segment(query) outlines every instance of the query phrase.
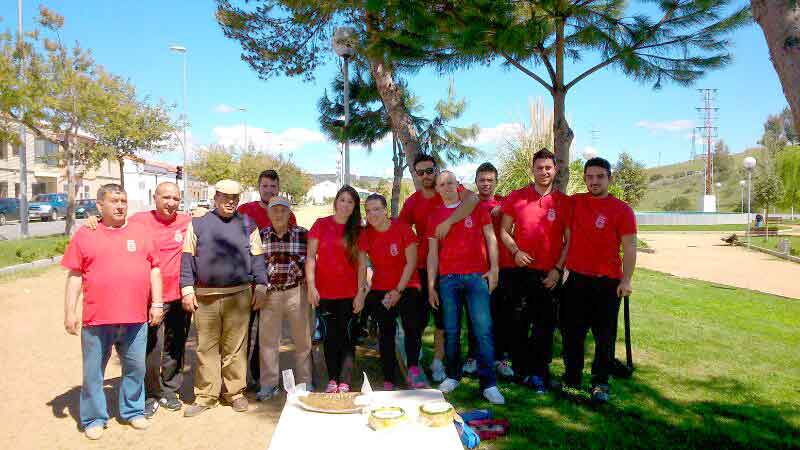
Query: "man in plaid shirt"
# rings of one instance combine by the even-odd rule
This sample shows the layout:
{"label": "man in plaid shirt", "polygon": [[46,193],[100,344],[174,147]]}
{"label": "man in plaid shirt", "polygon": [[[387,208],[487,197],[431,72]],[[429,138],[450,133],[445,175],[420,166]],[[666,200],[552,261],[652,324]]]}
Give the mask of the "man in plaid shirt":
{"label": "man in plaid shirt", "polygon": [[291,337],[295,345],[295,375],[297,383],[311,383],[311,325],[310,306],[306,297],[306,289],[304,285],[304,268],[306,255],[307,235],[306,229],[290,223],[291,211],[290,203],[282,197],[272,197],[268,204],[268,215],[271,221],[271,225],[261,230],[262,242],[267,265],[267,295],[262,301],[254,304],[254,309],[260,310],[258,335],[260,351],[260,389],[256,396],[257,400],[262,401],[272,398],[278,392],[279,370],[279,350],[284,318],[288,321]]}

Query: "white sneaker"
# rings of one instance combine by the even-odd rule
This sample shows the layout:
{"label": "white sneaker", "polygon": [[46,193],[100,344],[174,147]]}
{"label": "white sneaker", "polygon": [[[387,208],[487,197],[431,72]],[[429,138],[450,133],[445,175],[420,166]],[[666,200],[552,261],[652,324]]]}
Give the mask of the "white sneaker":
{"label": "white sneaker", "polygon": [[145,430],[149,428],[150,424],[148,420],[143,417],[138,417],[129,421],[129,423],[134,429],[141,430]]}
{"label": "white sneaker", "polygon": [[514,373],[513,369],[510,365],[508,360],[501,360],[495,362],[495,369],[497,373],[503,377],[510,378],[514,377]]}
{"label": "white sneaker", "polygon": [[503,396],[496,385],[492,387],[488,388],[483,391],[483,395],[490,403],[494,404],[498,404],[500,405],[505,404],[505,400]]}
{"label": "white sneaker", "polygon": [[430,368],[432,373],[431,375],[434,382],[441,382],[447,378],[444,365],[442,361],[438,359],[433,359]]}
{"label": "white sneaker", "polygon": [[[439,386],[439,390],[443,393],[449,393],[456,389],[459,385],[459,381],[450,378],[446,378]],[[499,396],[499,391],[498,394]]]}
{"label": "white sneaker", "polygon": [[99,440],[102,436],[104,431],[104,427],[95,425],[85,429],[84,433],[86,437],[91,440]]}
{"label": "white sneaker", "polygon": [[464,363],[462,367],[462,372],[467,375],[473,375],[478,372],[476,371],[478,370],[477,365],[477,360],[473,358],[468,358]]}

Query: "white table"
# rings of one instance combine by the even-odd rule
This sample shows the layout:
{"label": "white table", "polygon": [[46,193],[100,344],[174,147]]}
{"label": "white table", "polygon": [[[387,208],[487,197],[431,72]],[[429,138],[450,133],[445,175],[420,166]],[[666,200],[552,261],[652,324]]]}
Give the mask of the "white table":
{"label": "white table", "polygon": [[406,423],[392,428],[378,431],[373,430],[368,427],[368,414],[325,414],[306,411],[299,406],[287,401],[274,432],[269,448],[271,450],[335,450],[339,449],[356,450],[362,449],[377,450],[406,450],[411,449],[464,450],[454,426],[435,428],[428,427],[417,422],[419,405],[425,402],[443,400],[441,392],[437,390],[426,389],[422,390],[383,391],[372,393],[373,405],[402,407],[406,412],[408,419]]}

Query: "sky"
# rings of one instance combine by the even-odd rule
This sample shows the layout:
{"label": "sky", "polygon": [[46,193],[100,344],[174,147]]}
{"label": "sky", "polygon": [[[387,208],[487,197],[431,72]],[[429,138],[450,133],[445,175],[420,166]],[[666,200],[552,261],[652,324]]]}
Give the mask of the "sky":
{"label": "sky", "polygon": [[[312,173],[335,173],[338,144],[326,139],[319,129],[317,102],[339,69],[333,55],[327,65],[317,71],[315,82],[281,76],[262,81],[242,59],[240,44],[225,37],[214,18],[215,1],[207,0],[112,2],[100,0],[24,0],[24,28],[31,30],[40,3],[66,16],[61,39],[91,49],[97,64],[135,84],[139,93],[155,101],[161,99],[182,109],[182,56],[169,51],[170,44],[186,46],[189,139],[192,149],[211,144],[242,146],[246,129],[249,143],[261,151],[289,154],[298,165]],[[603,69],[582,81],[571,90],[567,99],[567,115],[576,138],[572,150],[578,155],[588,146],[596,147],[599,155],[613,161],[625,150],[649,166],[687,160],[692,150],[692,129],[700,123],[696,109],[703,102],[697,88],[717,88],[719,135],[735,153],[756,145],[768,115],[780,111],[787,105],[760,29],[753,23],[732,35],[734,63],[720,71],[711,72],[691,89],[667,84],[659,91],[631,80],[616,70]],[[522,124],[528,124],[530,103],[543,102],[547,109],[552,105],[548,94],[538,83],[515,69],[507,69],[498,64],[443,74],[424,69],[408,79],[409,88],[420,98],[429,116],[436,102],[446,97],[448,85],[452,80],[458,96],[467,99],[467,109],[457,125],[477,124],[482,130],[475,144],[483,153],[481,158],[453,167],[460,177],[471,177],[476,166],[485,160],[497,162],[497,152]],[[351,146],[351,168],[356,175],[391,176],[391,142],[381,142],[369,154],[363,149]],[[16,31],[16,2],[7,1],[0,3],[0,30]],[[181,151],[168,151],[153,158],[178,164],[182,159]],[[697,151],[704,151],[698,138]]]}

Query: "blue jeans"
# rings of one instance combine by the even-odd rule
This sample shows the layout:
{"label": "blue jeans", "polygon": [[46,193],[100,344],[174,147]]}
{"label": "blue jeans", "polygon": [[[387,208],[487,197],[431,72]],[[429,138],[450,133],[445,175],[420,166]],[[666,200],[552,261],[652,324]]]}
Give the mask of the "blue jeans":
{"label": "blue jeans", "polygon": [[464,303],[466,302],[473,333],[477,344],[478,373],[482,390],[496,385],[496,378],[493,366],[494,360],[494,346],[492,334],[492,324],[490,304],[490,295],[487,282],[478,273],[462,275],[452,274],[439,276],[439,293],[443,315],[445,337],[446,371],[448,377],[460,381],[462,364],[461,359],[461,327],[460,320]]}
{"label": "blue jeans", "polygon": [[109,419],[104,390],[104,372],[111,353],[111,348],[115,345],[122,364],[122,378],[119,390],[119,408],[120,418],[127,422],[144,415],[144,392],[145,358],[147,339],[147,323],[139,324],[83,326],[81,334],[81,342],[83,361],[83,379],[80,400],[80,415],[81,425],[84,430],[94,426],[104,426]]}

